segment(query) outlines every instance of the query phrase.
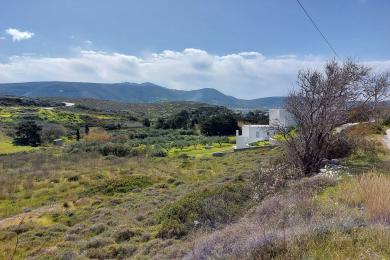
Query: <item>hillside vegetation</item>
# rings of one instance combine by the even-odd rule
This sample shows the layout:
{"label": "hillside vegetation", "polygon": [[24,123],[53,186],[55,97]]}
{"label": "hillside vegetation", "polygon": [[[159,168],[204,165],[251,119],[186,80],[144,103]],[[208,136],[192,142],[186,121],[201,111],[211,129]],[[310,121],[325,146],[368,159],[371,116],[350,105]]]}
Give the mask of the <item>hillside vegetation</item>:
{"label": "hillside vegetation", "polygon": [[[268,116],[263,112],[237,113],[224,107],[185,102],[134,105],[93,100],[78,100],[74,106],[65,106],[57,99],[30,99],[5,97],[0,110],[0,259],[356,259],[389,258],[390,224],[390,174],[390,153],[383,140],[389,121],[384,108],[380,121],[344,125],[336,124],[329,131],[327,149],[312,159],[315,149],[305,158],[295,157],[295,163],[290,160],[300,153],[291,153],[291,140],[311,140],[306,146],[317,148],[318,138],[303,139],[306,128],[323,136],[316,123],[280,131],[275,138],[277,145],[271,145],[267,142],[257,142],[255,149],[233,152],[234,132],[241,123],[268,124]],[[317,103],[303,108],[311,110]]]}
{"label": "hillside vegetation", "polygon": [[0,94],[7,95],[34,97],[43,97],[82,98],[110,100],[115,101],[131,103],[150,103],[166,101],[188,101],[204,103],[215,105],[220,105],[232,108],[266,109],[280,107],[284,101],[284,97],[271,97],[248,100],[240,99],[226,95],[214,89],[209,88],[187,91],[170,89],[150,83],[144,83],[140,84],[132,83],[117,83],[113,84],[101,83],[65,82],[28,82],[24,83],[18,83],[0,84]]}
{"label": "hillside vegetation", "polygon": [[[19,153],[0,157],[1,176],[0,205],[0,234],[1,258],[6,259],[13,254],[16,244],[15,259],[31,257],[41,259],[82,257],[87,258],[119,258],[150,259],[185,258],[189,259],[216,258],[348,258],[381,256],[386,257],[390,255],[386,245],[390,238],[387,226],[390,214],[388,203],[388,177],[389,153],[380,145],[382,135],[363,124],[350,129],[348,133],[369,140],[378,140],[377,146],[360,146],[342,161],[344,168],[318,176],[302,178],[280,166],[274,166],[280,157],[280,150],[253,150],[227,154],[221,158],[205,154],[194,157],[186,150],[176,156],[156,157],[141,154],[122,157],[102,155],[92,151],[76,151],[72,148],[51,148],[29,153]],[[375,167],[367,171],[366,164]]]}

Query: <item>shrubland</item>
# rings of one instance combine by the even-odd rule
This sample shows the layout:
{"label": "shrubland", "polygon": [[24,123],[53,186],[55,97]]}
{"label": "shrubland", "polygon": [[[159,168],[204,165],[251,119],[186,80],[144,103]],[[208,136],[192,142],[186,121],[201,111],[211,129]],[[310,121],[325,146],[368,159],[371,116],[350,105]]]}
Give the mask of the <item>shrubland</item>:
{"label": "shrubland", "polygon": [[[331,62],[326,77],[319,72],[301,74],[301,84],[314,94],[305,97],[305,92],[294,93],[292,105],[301,121],[296,128],[283,131],[276,136],[277,146],[259,143],[257,149],[231,153],[233,137],[226,136],[238,122],[266,122],[266,115],[260,112],[241,114],[219,107],[188,103],[172,103],[132,105],[84,100],[74,107],[53,106],[46,110],[30,100],[26,106],[21,106],[19,100],[6,100],[0,114],[1,127],[0,146],[9,150],[0,159],[0,259],[261,259],[325,259],[388,258],[390,236],[389,177],[390,155],[382,141],[387,125],[386,116],[379,120],[340,127],[344,123],[357,118],[354,107],[347,107],[338,99],[328,118],[328,100],[335,92],[317,91],[337,84],[336,90],[347,89],[368,73],[364,68],[348,63],[342,67]],[[42,138],[38,148],[25,147],[21,151],[11,138],[24,137],[30,141],[38,136]],[[49,143],[60,137],[66,145],[57,148]],[[299,110],[302,98],[308,99],[312,105]],[[372,116],[383,114],[376,103]],[[322,116],[333,122],[331,126],[325,125]],[[336,95],[344,102],[350,97]],[[21,131],[25,123],[31,131]],[[351,76],[350,81],[341,81],[345,76]],[[218,157],[212,156],[213,152],[221,152]],[[304,140],[294,149],[297,140]],[[381,78],[376,78],[370,84],[374,84]],[[336,108],[343,109],[339,115]],[[224,124],[223,131],[217,127]],[[5,146],[1,138],[7,141]]]}
{"label": "shrubland", "polygon": [[[305,177],[300,170],[284,163],[283,147],[267,150],[250,150],[218,157],[203,156],[199,157],[185,156],[152,157],[142,153],[135,155],[104,155],[98,151],[70,150],[58,148],[41,150],[31,153],[19,153],[0,157],[1,184],[0,197],[0,244],[3,249],[1,257],[8,258],[13,252],[17,240],[15,259],[31,257],[64,259],[82,257],[103,259],[107,258],[162,259],[172,258],[201,259],[213,258],[224,259],[242,258],[246,259],[326,258],[385,257],[389,255],[386,245],[390,238],[387,227],[389,219],[387,188],[389,181],[386,171],[387,152],[379,143],[368,147],[366,142],[351,141],[350,149],[340,161],[345,167],[339,173]],[[346,140],[365,139],[378,141],[382,134],[377,127],[360,124],[343,131]],[[368,165],[372,154],[376,155],[376,168],[367,172],[366,168],[356,163],[356,153],[360,154],[359,163]],[[114,133],[105,132],[110,136],[110,141],[102,141],[100,145],[117,145]],[[349,167],[356,170],[350,175]],[[156,133],[162,130],[151,130]]]}
{"label": "shrubland", "polygon": [[[0,127],[8,143],[6,156],[0,156],[0,258],[10,259],[41,258],[71,259],[75,257],[100,258],[130,258],[147,259],[155,257],[170,246],[178,245],[198,232],[210,232],[237,221],[252,203],[250,180],[252,172],[275,156],[276,151],[265,151],[262,159],[255,152],[229,153],[219,158],[210,156],[214,151],[231,151],[233,139],[225,136],[204,136],[198,127],[187,129],[156,129],[152,117],[150,124],[145,125],[145,115],[136,119],[131,111],[109,111],[103,107],[94,109],[77,105],[72,108],[53,105],[50,109],[37,106],[34,102],[29,106],[12,107],[7,105],[1,108],[10,120]],[[180,112],[175,106],[165,105],[171,117]],[[31,152],[18,153],[32,149],[29,144],[39,137],[41,141],[33,143],[40,146]],[[62,147],[55,147],[50,143],[59,138],[66,144]],[[26,141],[22,147],[11,142],[19,137]],[[204,116],[208,109],[196,111]],[[185,104],[192,110],[192,105]],[[184,250],[177,255],[184,255]]]}
{"label": "shrubland", "polygon": [[[19,242],[16,253],[16,258],[24,258],[28,256],[63,257],[67,255],[84,255],[92,258],[119,257],[152,258],[168,245],[180,244],[182,239],[200,230],[213,230],[238,219],[251,202],[249,183],[250,173],[260,165],[267,164],[273,153],[265,154],[261,159],[252,151],[219,158],[208,157],[200,158],[184,158],[170,157],[162,158],[138,156],[130,157],[103,156],[92,152],[65,153],[60,149],[33,153],[8,155],[0,158],[1,171],[0,230],[0,241],[4,258],[13,252],[17,234]],[[176,236],[172,222],[184,227]],[[194,221],[198,221],[199,225],[194,225]]]}

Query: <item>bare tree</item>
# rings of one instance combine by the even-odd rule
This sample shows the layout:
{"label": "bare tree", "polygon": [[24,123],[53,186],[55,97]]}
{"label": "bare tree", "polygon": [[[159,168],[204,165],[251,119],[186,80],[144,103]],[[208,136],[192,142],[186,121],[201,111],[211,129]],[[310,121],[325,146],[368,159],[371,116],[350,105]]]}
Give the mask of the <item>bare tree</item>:
{"label": "bare tree", "polygon": [[24,221],[25,216],[23,216],[20,221],[16,229],[17,229],[16,234],[16,239],[14,249],[9,259],[9,260],[13,260],[16,254],[19,244],[19,231],[18,231],[23,223]]}
{"label": "bare tree", "polygon": [[362,86],[367,80],[369,76],[370,68],[357,64],[350,60],[340,64],[334,60],[327,62],[323,71],[314,70],[302,71],[298,73],[298,82],[299,90],[291,92],[288,97],[286,103],[286,109],[292,114],[296,121],[297,125],[297,130],[292,133],[285,133],[287,142],[288,153],[292,160],[291,161],[295,166],[300,168],[307,175],[317,172],[321,166],[321,162],[326,156],[329,149],[332,144],[334,131],[336,127],[346,122],[348,113],[347,113],[353,103],[361,97],[361,92]]}
{"label": "bare tree", "polygon": [[380,116],[379,105],[385,100],[389,97],[390,83],[390,77],[389,73],[384,73],[375,75],[369,78],[367,82],[363,85],[362,94],[364,99],[364,103],[369,104],[370,108],[375,120],[378,121]]}

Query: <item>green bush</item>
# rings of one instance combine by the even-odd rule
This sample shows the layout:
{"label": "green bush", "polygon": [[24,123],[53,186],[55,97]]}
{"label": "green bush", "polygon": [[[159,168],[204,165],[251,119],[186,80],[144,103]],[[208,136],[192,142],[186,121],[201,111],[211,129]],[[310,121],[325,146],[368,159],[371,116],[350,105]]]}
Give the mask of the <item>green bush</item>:
{"label": "green bush", "polygon": [[241,213],[250,197],[250,192],[243,184],[230,184],[210,189],[206,189],[188,194],[183,197],[174,203],[165,207],[160,214],[159,218],[160,224],[158,235],[161,238],[180,238],[187,235],[194,227],[215,228],[222,224],[230,222]]}
{"label": "green bush", "polygon": [[137,147],[131,148],[130,152],[130,156],[138,156],[146,153],[146,151],[145,147],[139,146],[141,147]]}
{"label": "green bush", "polygon": [[95,193],[98,192],[110,195],[117,193],[125,193],[134,191],[137,189],[142,189],[152,185],[153,183],[151,177],[142,175],[135,175],[124,179],[118,180],[110,180],[102,185],[99,185],[91,189],[91,192]]}
{"label": "green bush", "polygon": [[70,182],[74,182],[79,180],[81,178],[77,175],[74,175],[67,177],[67,181]]}
{"label": "green bush", "polygon": [[99,148],[99,152],[104,156],[113,155],[120,157],[124,157],[129,155],[130,153],[131,152],[129,147],[125,145],[121,144],[120,144],[109,143],[104,145]]}
{"label": "green bush", "polygon": [[21,121],[16,127],[15,139],[14,141],[16,144],[33,146],[34,147],[39,146],[41,143],[41,138],[40,134],[41,134],[42,127],[38,125],[35,121]]}
{"label": "green bush", "polygon": [[167,156],[167,152],[165,150],[161,149],[156,149],[152,151],[152,156],[155,157],[165,157]]}

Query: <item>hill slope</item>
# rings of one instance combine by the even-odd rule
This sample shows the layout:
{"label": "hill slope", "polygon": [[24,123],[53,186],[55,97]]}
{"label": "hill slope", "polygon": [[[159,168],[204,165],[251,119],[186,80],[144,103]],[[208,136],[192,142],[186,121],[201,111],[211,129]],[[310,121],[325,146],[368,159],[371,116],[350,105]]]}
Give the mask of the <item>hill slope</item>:
{"label": "hill slope", "polygon": [[59,82],[28,82],[26,83],[12,83],[0,84],[0,94],[19,96],[36,97],[55,97],[78,98],[87,98],[111,100],[132,103],[147,103],[163,101],[193,101],[225,106],[233,108],[258,108],[262,109],[273,108],[282,106],[284,97],[271,97],[248,100],[240,99],[226,95],[212,88],[207,88],[189,91],[169,89],[150,83],[144,83],[140,84],[132,83],[116,83],[112,84],[102,83]]}

